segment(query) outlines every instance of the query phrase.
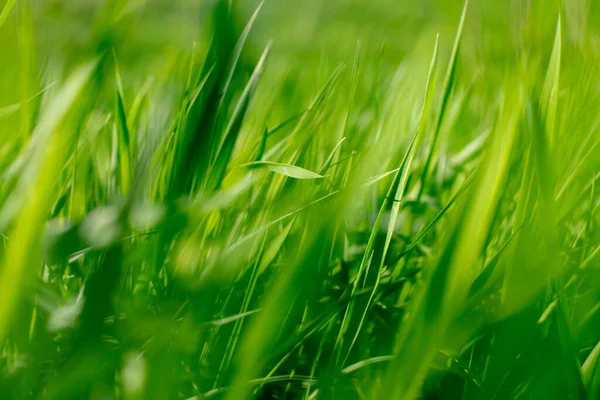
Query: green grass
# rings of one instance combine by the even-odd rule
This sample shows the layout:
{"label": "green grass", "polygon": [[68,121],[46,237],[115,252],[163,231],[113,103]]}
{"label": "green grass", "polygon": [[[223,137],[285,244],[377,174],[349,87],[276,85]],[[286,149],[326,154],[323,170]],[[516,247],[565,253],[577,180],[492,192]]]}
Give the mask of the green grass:
{"label": "green grass", "polygon": [[180,9],[159,0],[88,2],[60,5],[29,0],[7,1],[0,10],[0,53],[9,62],[0,66],[0,177],[0,398],[16,399],[438,399],[600,399],[600,241],[596,214],[600,173],[599,7],[585,0],[554,2],[439,1],[399,6],[387,0],[371,3],[348,0],[331,3],[310,0],[304,9],[287,2],[181,2]]}

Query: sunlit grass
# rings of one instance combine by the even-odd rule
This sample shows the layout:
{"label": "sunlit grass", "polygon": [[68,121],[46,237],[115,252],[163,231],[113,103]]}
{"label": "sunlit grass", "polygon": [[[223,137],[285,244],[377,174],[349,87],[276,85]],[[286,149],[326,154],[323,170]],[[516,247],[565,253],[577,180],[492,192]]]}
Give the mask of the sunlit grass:
{"label": "sunlit grass", "polygon": [[0,106],[0,122],[4,140],[0,147],[0,227],[2,236],[0,286],[0,398],[246,399],[251,398],[345,399],[581,399],[598,398],[600,281],[597,277],[599,244],[596,224],[600,95],[597,89],[599,52],[587,2],[579,1],[556,7],[542,22],[518,13],[520,27],[496,43],[498,33],[481,12],[486,3],[467,2],[449,30],[433,23],[420,33],[411,53],[386,57],[387,46],[360,40],[339,62],[311,57],[296,65],[285,59],[277,37],[253,40],[263,13],[273,13],[268,2],[234,15],[226,0],[203,5],[206,32],[182,55],[164,54],[151,77],[121,49],[137,42],[128,26],[144,16],[144,2],[109,1],[101,7],[77,61],[55,49],[39,49],[36,1],[8,1],[0,14],[0,34],[18,37],[17,54],[7,54],[18,66],[18,79],[0,78],[1,87],[15,89]]}

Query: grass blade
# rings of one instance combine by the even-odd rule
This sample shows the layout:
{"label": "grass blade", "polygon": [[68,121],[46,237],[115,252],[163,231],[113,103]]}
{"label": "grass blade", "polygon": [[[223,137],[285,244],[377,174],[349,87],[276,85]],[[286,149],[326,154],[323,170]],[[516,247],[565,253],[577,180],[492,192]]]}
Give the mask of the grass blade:
{"label": "grass blade", "polygon": [[466,0],[464,4],[457,32],[448,67],[442,90],[442,97],[439,111],[436,118],[432,139],[421,177],[421,185],[419,190],[418,199],[419,201],[425,190],[425,185],[429,177],[429,171],[434,158],[440,133],[442,123],[449,103],[450,97],[454,82],[456,71],[456,63],[460,47],[464,23],[466,16],[468,5],[468,0]]}

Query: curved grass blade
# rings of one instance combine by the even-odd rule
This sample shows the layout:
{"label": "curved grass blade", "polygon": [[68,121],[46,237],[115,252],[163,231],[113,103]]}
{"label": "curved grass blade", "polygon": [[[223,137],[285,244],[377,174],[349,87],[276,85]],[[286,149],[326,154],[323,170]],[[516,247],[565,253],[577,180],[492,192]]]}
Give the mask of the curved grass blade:
{"label": "curved grass blade", "polygon": [[115,65],[115,77],[116,87],[115,110],[114,128],[116,132],[118,146],[116,146],[117,153],[115,159],[117,163],[117,168],[119,172],[118,179],[119,184],[122,194],[126,195],[130,190],[133,173],[131,141],[125,109],[123,93],[123,86],[118,61],[116,55],[113,50],[113,54]]}
{"label": "curved grass blade", "polygon": [[12,318],[23,293],[23,288],[29,276],[27,267],[36,267],[41,257],[40,243],[43,224],[53,204],[54,181],[63,167],[65,159],[64,147],[68,146],[73,132],[61,132],[61,126],[65,121],[69,113],[73,109],[96,68],[97,62],[93,61],[81,67],[70,76],[47,109],[43,112],[39,123],[34,131],[34,137],[39,138],[35,145],[33,155],[26,165],[15,193],[4,206],[0,215],[0,220],[6,222],[14,215],[14,227],[11,233],[12,240],[4,256],[3,267],[0,273],[0,292],[3,293],[0,308],[0,344],[4,341]]}
{"label": "curved grass blade", "polygon": [[224,96],[228,93],[230,84],[237,67],[241,54],[250,32],[253,25],[264,3],[264,0],[259,3],[259,4],[250,18],[240,36],[234,48],[228,74],[226,79],[223,85],[222,92],[222,97],[219,106],[220,111],[224,103]]}
{"label": "curved grass blade", "polygon": [[460,47],[464,23],[466,16],[468,5],[468,0],[466,0],[464,4],[460,20],[445,79],[442,90],[442,98],[439,111],[436,120],[434,128],[432,140],[422,173],[419,191],[417,201],[421,198],[425,189],[425,185],[429,177],[428,175],[434,158],[440,133],[442,123],[449,103],[450,96],[454,82],[456,67],[456,62]]}
{"label": "curved grass blade", "polygon": [[273,172],[292,178],[304,180],[313,179],[319,179],[324,177],[321,175],[312,171],[293,165],[267,161],[258,161],[249,163],[242,165],[252,168],[265,168]]}
{"label": "curved grass blade", "polygon": [[517,126],[522,110],[522,99],[518,92],[505,100],[502,117],[495,129],[491,140],[484,155],[482,168],[478,171],[477,183],[470,187],[470,197],[455,216],[457,222],[442,246],[444,251],[439,255],[418,292],[414,296],[413,305],[398,334],[396,348],[392,361],[382,388],[378,389],[377,398],[384,399],[390,398],[413,399],[417,397],[423,382],[438,350],[446,338],[446,330],[456,312],[464,307],[468,296],[469,286],[476,276],[476,262],[479,258],[505,184],[512,152],[517,135]]}
{"label": "curved grass blade", "polygon": [[598,342],[593,349],[586,359],[581,368],[582,377],[583,381],[588,393],[588,399],[595,399],[597,391],[600,387],[600,376],[599,372],[600,362],[600,342]]}
{"label": "curved grass blade", "polygon": [[[359,290],[372,284],[373,288],[368,298],[351,299],[342,321],[341,327],[336,340],[336,362],[338,369],[345,364],[359,335],[368,311],[378,288],[382,272],[385,265],[387,253],[393,236],[398,215],[407,188],[408,178],[414,158],[416,154],[431,102],[431,96],[434,90],[432,83],[437,61],[439,35],[436,39],[427,79],[419,124],[394,179],[387,195],[382,204],[366,247],[362,261],[352,288],[352,296]],[[376,240],[382,217],[390,202],[392,202],[392,206],[387,233],[381,254],[378,258],[379,264],[370,275],[369,271]],[[350,341],[344,346],[345,338],[351,325],[355,326]]]}
{"label": "curved grass blade", "polygon": [[31,0],[20,0],[17,14],[18,20],[20,56],[19,57],[19,83],[21,107],[20,112],[21,121],[20,126],[21,134],[24,138],[28,137],[31,131],[31,126],[34,121],[35,106],[29,101],[37,85],[35,74],[35,51],[34,30],[33,13]]}
{"label": "curved grass blade", "polygon": [[556,132],[556,119],[560,74],[561,52],[562,47],[561,34],[561,19],[559,14],[557,25],[553,49],[540,99],[542,114],[545,121],[545,127],[548,138],[548,145],[550,150],[554,149]]}
{"label": "curved grass blade", "polygon": [[223,140],[217,151],[215,161],[209,168],[208,179],[205,189],[211,192],[219,188],[223,180],[228,165],[245,116],[259,81],[264,69],[264,65],[271,48],[271,43],[269,43],[263,53],[254,70],[252,75],[239,99],[231,118],[223,134]]}
{"label": "curved grass blade", "polygon": [[12,10],[16,4],[17,0],[7,0],[0,14],[0,28],[1,28],[10,14]]}
{"label": "curved grass blade", "polygon": [[202,88],[195,99],[189,104],[184,101],[183,107],[188,109],[178,127],[175,133],[175,149],[173,153],[169,186],[167,197],[176,198],[185,193],[190,192],[205,184],[208,178],[211,163],[216,157],[215,152],[219,143],[224,140],[215,134],[220,126],[219,104],[221,104],[223,94],[222,90],[228,71],[227,67],[230,61],[236,45],[235,29],[229,3],[225,0],[218,0],[213,3],[212,17],[213,39],[204,63],[196,82],[204,82],[201,86],[196,84],[192,86]]}

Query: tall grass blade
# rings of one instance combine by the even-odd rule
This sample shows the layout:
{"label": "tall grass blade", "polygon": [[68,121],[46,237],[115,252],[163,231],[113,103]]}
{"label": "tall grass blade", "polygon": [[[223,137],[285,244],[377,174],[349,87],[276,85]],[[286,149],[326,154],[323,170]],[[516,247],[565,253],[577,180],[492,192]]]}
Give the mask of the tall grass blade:
{"label": "tall grass blade", "polygon": [[456,65],[462,36],[463,28],[468,6],[468,0],[466,0],[464,4],[458,28],[448,66],[442,90],[442,96],[440,106],[435,122],[432,139],[421,176],[421,185],[419,190],[418,199],[420,199],[425,190],[425,185],[428,179],[432,162],[436,152],[440,134],[441,127],[450,99],[451,92],[453,88],[456,71]]}

